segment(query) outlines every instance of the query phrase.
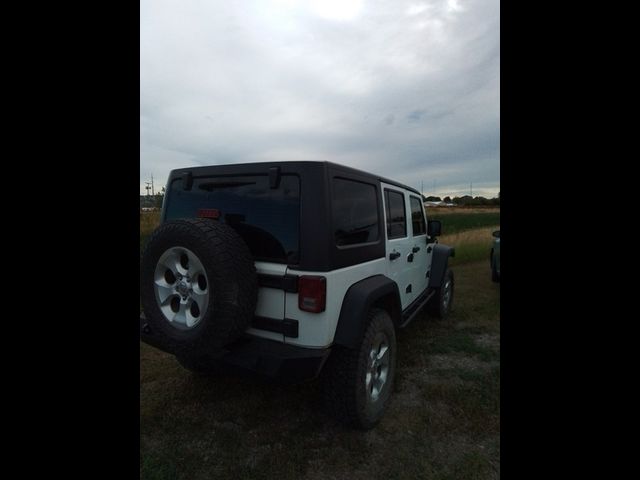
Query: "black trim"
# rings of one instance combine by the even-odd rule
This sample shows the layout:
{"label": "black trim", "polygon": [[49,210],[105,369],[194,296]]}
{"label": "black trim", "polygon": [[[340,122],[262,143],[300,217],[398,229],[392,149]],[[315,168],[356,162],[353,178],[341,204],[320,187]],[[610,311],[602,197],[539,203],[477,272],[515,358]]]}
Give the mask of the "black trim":
{"label": "black trim", "polygon": [[[322,349],[316,349],[301,347],[249,335],[244,335],[241,339],[228,346],[216,356],[218,360],[226,364],[263,375],[290,381],[300,381],[314,378],[318,375],[330,353],[330,348]],[[171,355],[177,353],[159,342],[154,333],[148,326],[145,316],[140,314],[140,340]]]}
{"label": "black trim", "polygon": [[269,170],[269,178],[270,188],[273,189],[277,189],[279,186],[281,177],[280,172],[280,168],[278,167],[270,167]]}
{"label": "black trim", "polygon": [[294,346],[280,342],[247,335],[229,347],[228,352],[219,359],[226,364],[269,377],[296,382],[307,380],[317,377],[330,353],[330,349],[314,349]]}
{"label": "black trim", "polygon": [[265,274],[260,273],[258,275],[258,283],[260,287],[279,289],[289,293],[298,293],[298,275],[289,275],[289,274],[282,276],[281,275]]}
{"label": "black trim", "polygon": [[286,337],[294,338],[298,338],[299,332],[299,325],[297,320],[289,319],[276,319],[258,316],[255,316],[250,327],[271,332],[282,334]]}
{"label": "black trim", "polygon": [[434,250],[432,256],[432,262],[430,272],[429,287],[434,288],[439,288],[441,284],[448,266],[448,261],[449,257],[454,257],[455,253],[455,248],[440,244],[434,244]]}
{"label": "black trim", "polygon": [[397,285],[394,281],[383,275],[375,275],[352,285],[345,294],[335,334],[334,343],[345,347],[354,348],[358,347],[367,324],[367,316],[371,307],[375,304],[389,311],[395,325],[401,321],[401,307],[400,296]]}
{"label": "black trim", "polygon": [[435,294],[435,290],[428,287],[424,292],[405,309],[402,313],[402,321],[398,328],[403,328],[407,326],[422,310],[426,305],[430,298]]}

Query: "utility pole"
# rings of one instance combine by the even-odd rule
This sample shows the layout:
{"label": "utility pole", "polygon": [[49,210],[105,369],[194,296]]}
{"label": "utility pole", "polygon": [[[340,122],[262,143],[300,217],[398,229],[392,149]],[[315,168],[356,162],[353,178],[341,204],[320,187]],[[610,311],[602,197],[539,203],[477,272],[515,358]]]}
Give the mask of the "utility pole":
{"label": "utility pole", "polygon": [[153,178],[153,174],[151,174],[151,184],[152,196],[155,196],[154,187]]}
{"label": "utility pole", "polygon": [[151,189],[150,182],[145,182],[146,185],[145,188],[147,192],[147,196],[149,196],[149,190]]}
{"label": "utility pole", "polygon": [[472,190],[472,181],[470,184],[470,196],[473,197]]}

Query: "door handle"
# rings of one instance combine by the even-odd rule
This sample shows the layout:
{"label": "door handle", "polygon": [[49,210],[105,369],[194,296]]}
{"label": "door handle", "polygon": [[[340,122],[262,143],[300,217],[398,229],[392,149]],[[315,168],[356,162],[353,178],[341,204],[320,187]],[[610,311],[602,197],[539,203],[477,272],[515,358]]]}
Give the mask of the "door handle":
{"label": "door handle", "polygon": [[389,256],[390,260],[394,260],[401,256],[402,255],[398,252],[391,252]]}
{"label": "door handle", "polygon": [[420,249],[420,247],[416,246],[414,246],[412,250],[413,253],[417,253]]}
{"label": "door handle", "polygon": [[412,254],[411,252],[407,257],[407,261],[409,262],[413,262],[414,256],[413,252]]}

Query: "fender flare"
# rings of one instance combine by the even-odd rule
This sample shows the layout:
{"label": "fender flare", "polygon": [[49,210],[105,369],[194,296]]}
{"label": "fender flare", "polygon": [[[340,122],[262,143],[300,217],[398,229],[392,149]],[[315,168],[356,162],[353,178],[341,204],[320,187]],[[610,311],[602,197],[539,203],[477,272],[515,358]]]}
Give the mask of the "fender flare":
{"label": "fender flare", "polygon": [[433,248],[433,253],[428,286],[431,288],[440,288],[443,279],[448,266],[448,259],[455,256],[455,248],[445,245],[435,244]]}
{"label": "fender flare", "polygon": [[400,294],[396,283],[388,277],[380,274],[362,280],[352,285],[347,291],[343,300],[334,338],[334,344],[350,348],[357,348],[367,326],[368,311],[376,302],[380,302],[389,312],[395,325],[400,321],[401,309]]}

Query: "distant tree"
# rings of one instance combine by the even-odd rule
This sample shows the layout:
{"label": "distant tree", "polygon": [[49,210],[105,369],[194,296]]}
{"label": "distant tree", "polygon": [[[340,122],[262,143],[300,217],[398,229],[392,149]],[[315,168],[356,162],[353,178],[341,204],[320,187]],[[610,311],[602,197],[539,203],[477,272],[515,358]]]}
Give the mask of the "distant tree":
{"label": "distant tree", "polygon": [[450,197],[448,196],[447,196],[442,200],[446,203],[452,203],[452,201]]}
{"label": "distant tree", "polygon": [[425,201],[434,202],[440,202],[441,200],[441,198],[436,196],[428,196]]}

